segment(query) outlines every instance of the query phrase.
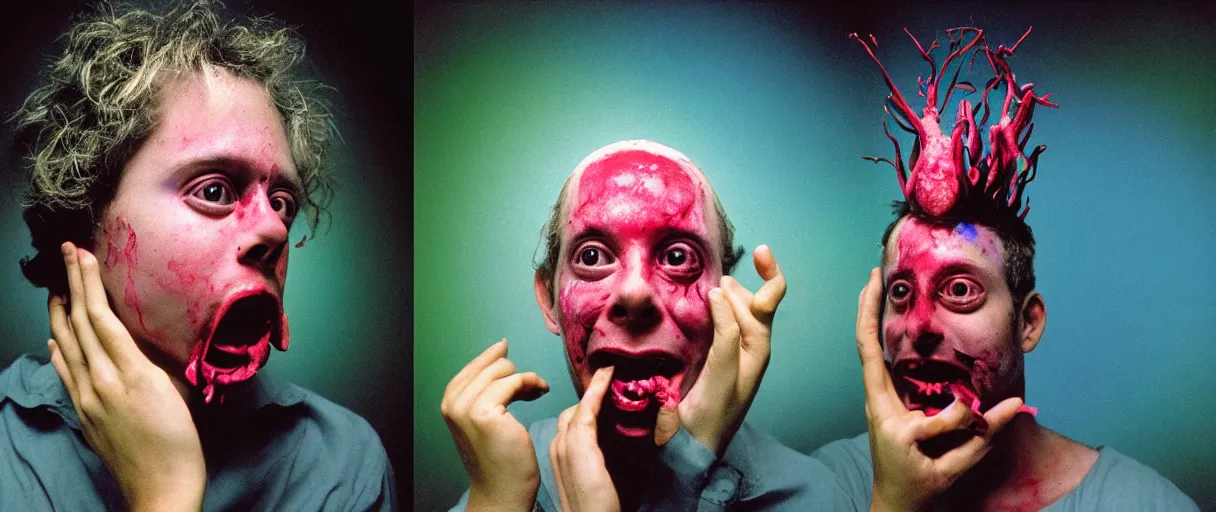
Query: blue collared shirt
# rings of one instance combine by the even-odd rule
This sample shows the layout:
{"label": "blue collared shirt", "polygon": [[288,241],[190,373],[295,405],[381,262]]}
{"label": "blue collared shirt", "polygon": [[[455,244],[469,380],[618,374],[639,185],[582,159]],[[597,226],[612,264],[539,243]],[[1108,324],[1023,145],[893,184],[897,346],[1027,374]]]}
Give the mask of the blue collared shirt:
{"label": "blue collared shirt", "polygon": [[[224,402],[199,408],[193,412],[203,447],[208,479],[203,510],[249,510],[330,511],[397,510],[393,471],[376,431],[360,416],[296,385],[260,374],[227,390]],[[112,474],[85,441],[74,406],[53,367],[43,359],[26,354],[0,374],[0,502],[6,510],[122,510],[127,506]]]}
{"label": "blue collared shirt", "polygon": [[[744,422],[720,459],[681,428],[659,451],[656,470],[640,509],[670,511],[774,510],[783,511],[845,510],[851,507],[848,496],[831,471],[821,462],[782,445],[777,440]],[[560,511],[559,492],[549,456],[549,447],[556,434],[556,418],[534,422],[529,429],[541,472],[541,482],[534,510]],[[464,510],[468,497],[467,491],[453,510]]]}
{"label": "blue collared shirt", "polygon": [[[1044,508],[1043,512],[1080,512],[1113,510],[1178,512],[1198,512],[1197,505],[1168,480],[1152,469],[1108,447],[1098,447],[1099,456],[1080,484],[1067,494]],[[872,499],[873,469],[868,433],[851,438],[834,441],[817,450],[812,456],[819,459],[834,471],[853,503],[852,507],[843,510],[869,510]]]}

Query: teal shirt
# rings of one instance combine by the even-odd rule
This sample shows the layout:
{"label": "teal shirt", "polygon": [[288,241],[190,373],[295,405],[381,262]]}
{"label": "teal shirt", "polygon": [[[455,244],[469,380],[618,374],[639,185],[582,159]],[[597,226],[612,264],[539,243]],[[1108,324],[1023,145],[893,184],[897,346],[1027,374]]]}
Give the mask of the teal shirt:
{"label": "teal shirt", "polygon": [[[290,383],[260,374],[228,391],[222,404],[212,403],[193,412],[203,446],[208,478],[203,510],[363,511],[397,509],[393,472],[378,435],[364,419],[334,403]],[[114,478],[84,439],[77,414],[54,368],[44,360],[26,354],[0,374],[0,502],[5,510],[29,511],[62,510],[80,511],[123,510],[127,507]]]}
{"label": "teal shirt", "polygon": [[[1198,511],[1197,505],[1171,482],[1150,468],[1108,447],[1098,447],[1099,457],[1079,485],[1073,490],[1042,510],[1052,512],[1127,511]],[[820,460],[833,470],[851,499],[851,510],[867,511],[871,504],[873,473],[868,434],[862,434],[853,438],[834,441],[817,450],[812,456]]]}
{"label": "teal shirt", "polygon": [[[852,505],[832,473],[824,464],[780,444],[777,440],[744,422],[721,459],[682,429],[660,449],[653,479],[641,506],[641,510],[673,511],[703,511],[742,510],[789,511],[846,510]],[[549,447],[556,434],[556,418],[534,422],[529,429],[541,472],[541,482],[534,510],[560,511],[560,498],[549,456]],[[466,492],[452,511],[464,511],[469,496]]]}

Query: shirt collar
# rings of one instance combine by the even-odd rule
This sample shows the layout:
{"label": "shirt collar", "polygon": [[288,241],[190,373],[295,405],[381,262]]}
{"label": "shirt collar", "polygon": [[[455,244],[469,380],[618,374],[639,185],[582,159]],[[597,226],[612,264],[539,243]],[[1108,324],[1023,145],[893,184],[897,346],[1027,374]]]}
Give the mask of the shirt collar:
{"label": "shirt collar", "polygon": [[[63,418],[68,425],[77,430],[81,429],[80,422],[67,390],[46,357],[27,354],[20,357],[6,370],[0,374],[0,403],[8,400],[25,409],[46,408]],[[306,395],[302,389],[286,381],[259,372],[248,381],[231,386],[224,393],[222,407],[250,411],[263,409],[271,405],[284,408],[292,407],[305,401]]]}

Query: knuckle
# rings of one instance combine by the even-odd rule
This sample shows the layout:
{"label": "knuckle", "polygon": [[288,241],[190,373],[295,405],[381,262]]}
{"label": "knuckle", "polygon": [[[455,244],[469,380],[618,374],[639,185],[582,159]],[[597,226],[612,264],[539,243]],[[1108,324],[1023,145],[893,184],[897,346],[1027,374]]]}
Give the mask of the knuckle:
{"label": "knuckle", "polygon": [[98,392],[107,394],[117,392],[121,387],[121,382],[117,376],[108,372],[95,372],[91,376],[93,386]]}
{"label": "knuckle", "polygon": [[83,416],[90,418],[96,417],[98,415],[102,412],[102,408],[100,400],[94,394],[86,394],[79,397],[78,412]]}
{"label": "knuckle", "polygon": [[96,326],[102,326],[107,324],[104,312],[94,304],[89,304],[85,312],[91,323]]}

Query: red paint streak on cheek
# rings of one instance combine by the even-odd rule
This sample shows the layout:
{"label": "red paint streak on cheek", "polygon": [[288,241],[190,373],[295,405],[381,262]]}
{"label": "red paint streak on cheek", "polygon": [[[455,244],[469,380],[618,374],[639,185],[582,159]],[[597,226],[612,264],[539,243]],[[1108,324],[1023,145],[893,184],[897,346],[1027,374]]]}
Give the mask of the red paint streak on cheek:
{"label": "red paint streak on cheek", "polygon": [[126,244],[122,250],[122,255],[127,267],[124,290],[124,303],[136,312],[138,321],[143,331],[148,335],[152,335],[152,331],[145,325],[140,302],[135,285],[134,274],[138,262],[137,255],[137,239],[135,231],[121,216],[118,221],[128,233]]}
{"label": "red paint streak on cheek", "polygon": [[[607,306],[609,295],[593,284],[565,277],[566,283],[559,292],[559,306],[561,311],[562,331],[570,360],[580,366],[585,360],[588,339],[596,320]],[[604,334],[597,327],[595,331],[599,336]]]}
{"label": "red paint streak on cheek", "polygon": [[103,264],[107,269],[118,263],[120,256],[116,245],[113,240],[109,230],[103,228],[103,234],[106,246],[106,255]]}
{"label": "red paint streak on cheek", "polygon": [[885,355],[891,358],[899,351],[900,345],[906,331],[906,320],[902,315],[898,315],[888,310],[885,314],[883,329],[883,346]]}

